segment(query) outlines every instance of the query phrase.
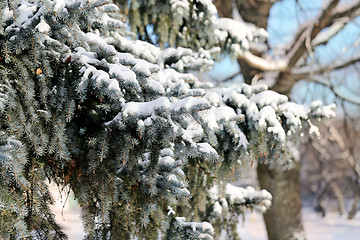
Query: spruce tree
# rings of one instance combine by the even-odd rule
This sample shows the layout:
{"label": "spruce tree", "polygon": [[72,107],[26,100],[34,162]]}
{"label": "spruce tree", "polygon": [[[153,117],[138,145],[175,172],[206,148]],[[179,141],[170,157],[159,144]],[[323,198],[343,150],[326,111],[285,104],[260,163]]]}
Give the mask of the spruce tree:
{"label": "spruce tree", "polygon": [[[213,66],[216,55],[220,52],[246,51],[250,42],[263,41],[266,37],[265,31],[228,19],[216,19],[216,10],[210,1],[117,1],[118,6],[107,0],[9,0],[0,2],[0,112],[1,116],[0,145],[0,239],[66,239],[49,208],[53,201],[48,188],[49,181],[71,189],[80,205],[87,239],[212,239],[226,228],[230,237],[235,237],[234,227],[244,207],[252,207],[264,211],[270,206],[271,196],[266,190],[256,191],[252,188],[240,188],[227,183],[229,174],[245,161],[267,161],[269,155],[277,156],[274,167],[287,167],[292,164],[284,156],[289,153],[289,142],[297,143],[300,133],[315,129],[310,120],[333,117],[334,106],[322,106],[318,101],[309,108],[288,102],[288,98],[268,90],[264,85],[252,86],[240,85],[235,88],[214,88],[212,84],[199,81],[191,72],[205,71]],[[241,34],[230,27],[240,23]]]}

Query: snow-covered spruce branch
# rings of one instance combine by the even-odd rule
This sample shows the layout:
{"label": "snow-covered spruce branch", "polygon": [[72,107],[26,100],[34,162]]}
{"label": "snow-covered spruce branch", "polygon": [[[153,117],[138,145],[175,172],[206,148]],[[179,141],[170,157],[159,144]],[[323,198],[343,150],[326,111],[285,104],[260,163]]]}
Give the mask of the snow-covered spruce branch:
{"label": "snow-covered spruce branch", "polygon": [[[267,90],[267,86],[263,85],[251,86],[243,84],[237,88],[215,88],[207,90],[205,97],[214,107],[208,111],[203,120],[206,124],[206,129],[209,133],[209,139],[212,144],[225,141],[224,139],[218,140],[214,134],[224,130],[229,132],[232,137],[231,141],[236,145],[232,145],[233,151],[251,146],[255,146],[258,137],[252,138],[252,135],[246,135],[245,132],[263,132],[281,145],[289,139],[294,137],[298,137],[298,133],[308,129],[309,120],[316,118],[331,118],[335,116],[334,109],[335,105],[323,106],[317,102],[313,103],[310,108],[290,102],[286,96],[277,93],[273,91]],[[247,122],[246,127],[240,123]]]}
{"label": "snow-covered spruce branch", "polygon": [[211,224],[207,222],[197,223],[199,222],[186,222],[184,217],[176,217],[175,220],[176,218],[175,226],[182,231],[185,232],[183,236],[185,239],[194,240],[213,240],[214,230]]}
{"label": "snow-covered spruce branch", "polygon": [[[209,103],[201,97],[206,93],[200,87],[205,86],[192,75],[179,73],[172,69],[162,69],[168,65],[161,66],[136,58],[129,53],[122,53],[127,50],[108,43],[115,42],[110,33],[124,34],[123,24],[105,14],[119,10],[107,1],[23,1],[19,8],[5,5],[0,11],[7,12],[0,25],[4,28],[5,45],[1,45],[2,67],[8,70],[1,72],[6,80],[23,91],[9,88],[15,95],[10,108],[4,108],[4,117],[11,120],[7,128],[21,138],[30,139],[23,144],[35,149],[36,157],[31,150],[21,161],[36,158],[44,166],[55,170],[54,181],[70,185],[83,208],[85,230],[89,236],[96,237],[108,234],[116,219],[127,219],[110,234],[125,240],[136,232],[152,239],[158,231],[146,232],[150,228],[156,229],[170,220],[158,223],[149,220],[167,216],[162,210],[162,204],[176,205],[177,198],[190,196],[182,169],[189,156],[216,160],[218,154],[209,144],[199,141],[202,137],[201,127],[197,132],[187,127],[192,124],[192,114],[209,108]],[[212,62],[209,51],[202,51],[197,55],[186,49],[170,49],[159,56],[169,62],[180,58],[186,70],[198,70],[205,62],[208,67]],[[57,227],[45,225],[38,226],[35,235],[49,237],[46,232]],[[34,188],[31,197],[49,193],[43,189]],[[30,236],[32,232],[15,229],[15,233]],[[37,204],[44,206],[51,203],[51,197]],[[41,180],[45,175],[45,169],[37,171]],[[19,71],[24,83],[17,79],[15,71]],[[26,99],[26,108],[20,108],[22,99]],[[39,95],[32,94],[38,83]],[[101,188],[101,196],[92,190]],[[132,226],[141,219],[142,225]],[[26,117],[32,117],[33,121],[26,122]],[[57,239],[63,239],[64,235],[58,234]],[[88,33],[88,27],[96,29]],[[22,169],[16,169],[19,177]],[[31,212],[37,216],[31,209],[23,213]],[[170,152],[175,150],[173,159]],[[114,203],[120,207],[113,209]],[[24,200],[33,202],[32,198]]]}
{"label": "snow-covered spruce branch", "polygon": [[212,208],[212,215],[215,217],[219,217],[229,211],[229,207],[239,206],[243,206],[249,208],[253,208],[263,213],[271,206],[272,195],[266,190],[257,191],[251,187],[244,188],[235,186],[229,183],[225,185],[223,192],[221,191],[221,187],[214,185],[209,191],[209,195],[211,200]]}
{"label": "snow-covered spruce branch", "polygon": [[[192,188],[191,192],[197,192],[197,196],[194,200],[190,199],[188,205],[197,206],[199,216],[206,215],[209,222],[214,224],[216,231],[223,229],[232,229],[237,223],[237,216],[243,213],[244,207],[251,207],[258,208],[263,211],[269,206],[271,197],[265,191],[257,192],[253,189],[231,188],[231,185],[203,184],[200,176],[210,177],[214,174],[220,178],[230,175],[233,168],[240,165],[245,161],[254,161],[254,159],[276,166],[280,166],[289,169],[294,165],[294,159],[286,157],[291,151],[291,145],[287,143],[299,141],[303,132],[308,132],[316,137],[318,136],[318,129],[311,122],[315,120],[335,117],[334,105],[324,106],[318,102],[314,102],[308,107],[289,102],[286,96],[268,90],[265,85],[250,86],[243,83],[236,88],[213,88],[206,91],[205,97],[213,106],[205,112],[198,115],[199,122],[203,123],[205,134],[203,141],[211,143],[218,153],[221,164],[216,169],[202,160],[189,162],[188,178],[194,181],[195,187],[199,184],[202,188]],[[203,199],[213,199],[212,195],[225,196],[225,192],[228,186],[235,195],[233,197],[227,196],[228,200],[218,199],[209,201]],[[228,215],[214,217],[217,213],[222,212],[218,209],[230,209]],[[235,198],[242,194],[244,194],[243,198]],[[246,197],[249,191],[250,199]],[[194,218],[199,217],[195,214]]]}
{"label": "snow-covered spruce branch", "polygon": [[214,63],[213,60],[220,51],[221,48],[215,47],[210,50],[205,50],[201,47],[197,52],[193,52],[190,48],[181,48],[183,47],[162,49],[154,45],[140,40],[133,41],[126,38],[117,33],[112,33],[111,37],[105,39],[107,43],[108,43],[116,47],[118,50],[132,54],[133,56],[138,57],[152,63],[157,64],[162,67],[166,68],[170,67],[180,72],[199,71],[203,71],[211,69]]}
{"label": "snow-covered spruce branch", "polygon": [[[239,36],[230,29],[217,28],[214,7],[211,1],[195,1],[196,8],[189,8],[189,1],[170,1],[175,8],[164,5],[164,15],[152,1],[130,1],[137,4],[126,10],[130,2],[122,1],[122,10],[107,0],[66,1],[58,0],[1,1],[0,61],[1,87],[1,104],[2,132],[12,134],[2,136],[3,159],[0,163],[2,176],[11,176],[5,187],[0,188],[0,196],[8,196],[15,191],[17,195],[2,199],[1,206],[21,205],[0,216],[9,219],[10,225],[4,226],[5,238],[20,237],[47,239],[66,239],[55,221],[49,208],[52,201],[45,179],[71,187],[82,208],[84,228],[88,238],[121,239],[141,238],[156,239],[160,236],[170,239],[185,237],[212,239],[214,232],[210,224],[204,223],[207,219],[196,218],[192,213],[204,208],[198,198],[206,199],[207,190],[213,186],[217,177],[225,176],[237,164],[251,154],[265,156],[270,149],[283,149],[286,142],[311,126],[308,119],[333,116],[333,108],[316,104],[309,110],[289,102],[286,97],[270,91],[264,86],[240,85],[238,89],[206,89],[212,85],[198,81],[193,75],[176,71],[202,70],[212,65],[212,57],[218,50],[215,46],[226,40],[222,47],[246,48],[246,41],[262,41],[264,33],[261,29],[257,38],[253,36],[258,29],[250,30],[248,34]],[[141,52],[149,45],[125,37],[130,35],[117,13],[131,11],[131,27],[145,31],[142,21],[148,21],[154,12],[155,34],[164,36],[159,42],[177,43],[187,48],[152,49],[149,54]],[[175,17],[179,28],[185,19],[190,22],[189,28],[182,28],[180,32],[168,32],[169,16]],[[17,163],[9,165],[7,151],[20,141],[25,153],[16,151]],[[148,4],[148,15],[139,18],[142,4]],[[178,209],[175,214],[168,214],[168,206]],[[21,223],[22,227],[13,228],[14,221]],[[15,183],[26,187],[11,188]],[[19,197],[25,204],[14,202]],[[186,204],[188,200],[195,204]]]}

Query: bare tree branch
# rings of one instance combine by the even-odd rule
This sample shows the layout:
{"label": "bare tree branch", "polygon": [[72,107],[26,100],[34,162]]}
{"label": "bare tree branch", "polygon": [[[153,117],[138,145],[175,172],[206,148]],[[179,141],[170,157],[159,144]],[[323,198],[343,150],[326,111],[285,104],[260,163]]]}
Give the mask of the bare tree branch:
{"label": "bare tree branch", "polygon": [[231,80],[237,76],[241,74],[241,72],[239,71],[227,77],[220,81],[222,82],[226,82]]}
{"label": "bare tree branch", "polygon": [[[339,1],[333,0],[329,2],[328,6],[324,7],[321,13],[318,18],[309,21],[303,25],[295,36],[296,41],[295,41],[289,46],[288,51],[287,58],[289,59],[289,63],[288,68],[292,69],[301,57],[305,54],[309,47],[306,44],[310,42],[312,47],[327,43],[329,40],[348,24],[351,20],[360,15],[360,1],[358,0],[352,2],[347,4],[338,5]],[[329,28],[323,31],[321,31],[326,28]]]}
{"label": "bare tree branch", "polygon": [[325,44],[333,37],[345,27],[350,21],[350,19],[348,18],[342,18],[337,21],[336,21],[330,26],[325,30],[321,31],[313,40],[311,43],[311,46],[314,47],[324,44]]}
{"label": "bare tree branch", "polygon": [[324,27],[328,27],[329,28],[319,33],[312,42],[312,46],[314,47],[323,44],[325,44],[334,36],[340,31],[350,22],[355,18],[360,15],[360,1],[358,0],[346,4],[338,5],[334,10],[332,14],[331,19],[327,25]]}
{"label": "bare tree branch", "polygon": [[[262,71],[276,71],[283,72],[292,69],[299,60],[306,52],[311,51],[311,48],[322,44],[326,44],[329,40],[345,27],[351,20],[360,15],[360,0],[350,4],[338,5],[339,0],[332,0],[327,7],[324,7],[322,12],[319,17],[308,22],[300,28],[294,39],[296,39],[289,47],[286,60],[268,60],[251,53],[252,52],[239,54],[239,57],[248,63],[249,65]],[[331,70],[338,68],[342,68],[340,67],[336,67]]]}
{"label": "bare tree branch", "polygon": [[338,131],[334,126],[330,126],[329,131],[332,136],[337,143],[341,151],[342,150],[347,155],[348,161],[350,165],[353,169],[358,177],[360,177],[360,169],[358,165],[356,163],[356,159],[355,161],[354,157],[346,146],[346,144],[345,142]]}
{"label": "bare tree branch", "polygon": [[335,95],[338,98],[351,103],[355,104],[360,105],[360,98],[356,96],[350,96],[349,94],[345,94],[337,88],[330,82],[332,81],[322,79],[320,78],[312,78],[307,80],[317,83],[318,83],[331,89],[331,90]]}
{"label": "bare tree branch", "polygon": [[238,57],[239,58],[244,60],[252,67],[258,69],[262,71],[277,71],[281,72],[286,70],[287,68],[287,62],[282,60],[274,60],[272,59],[268,60],[261,57],[255,55],[250,52],[239,52]]}
{"label": "bare tree branch", "polygon": [[[344,4],[340,5],[334,10],[332,19],[335,20],[340,18],[347,17],[354,15],[355,12],[357,16],[358,14],[359,16],[360,1],[358,0],[357,0]],[[332,22],[329,23],[332,24]]]}
{"label": "bare tree branch", "polygon": [[312,20],[304,24],[302,28],[300,28],[299,33],[294,36],[296,40],[289,46],[287,54],[288,64],[288,69],[292,69],[299,60],[308,49],[307,42],[311,43],[314,38],[319,34],[322,29],[329,25],[331,21],[332,13],[337,6],[340,0],[330,0],[327,6],[324,6],[318,18]]}
{"label": "bare tree branch", "polygon": [[327,65],[322,67],[316,68],[315,69],[308,66],[300,68],[294,69],[291,72],[296,80],[299,80],[306,79],[313,75],[328,73],[333,71],[343,69],[354,64],[358,62],[360,62],[360,53],[358,53],[352,57],[348,59],[337,62],[333,63],[335,64]]}

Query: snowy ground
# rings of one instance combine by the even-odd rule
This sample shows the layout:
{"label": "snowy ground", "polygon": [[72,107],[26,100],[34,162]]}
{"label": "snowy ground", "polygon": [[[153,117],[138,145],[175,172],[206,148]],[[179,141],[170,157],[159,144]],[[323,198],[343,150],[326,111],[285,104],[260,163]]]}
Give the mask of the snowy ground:
{"label": "snowy ground", "polygon": [[55,185],[50,185],[50,189],[56,202],[52,207],[52,209],[55,215],[56,221],[62,226],[64,231],[68,236],[70,240],[81,240],[84,235],[82,227],[81,215],[81,211],[77,203],[73,200],[73,196],[72,194],[68,197],[64,207],[65,197],[60,195],[58,190]]}
{"label": "snowy ground", "polygon": [[[306,234],[308,240],[360,240],[360,214],[358,213],[354,220],[347,220],[345,216],[340,216],[335,213],[330,213],[324,218],[320,217],[322,216],[311,209],[311,208],[307,207],[302,209],[303,215]],[[246,217],[246,221],[238,226],[238,230],[243,240],[265,240],[267,239],[265,231],[266,231],[261,215],[257,213],[248,213]]]}
{"label": "snowy ground", "polygon": [[[305,207],[303,210],[305,229],[308,240],[360,240],[360,213],[352,220],[347,220],[345,216],[340,216],[335,213],[330,213],[324,218],[323,218],[309,207]],[[81,213],[73,200],[71,194],[64,209],[62,209],[63,204],[62,199],[55,195],[57,201],[53,208],[58,223],[63,226],[65,233],[69,236],[69,240],[80,240],[83,236],[82,225],[80,217]],[[243,240],[267,240],[265,226],[263,222],[262,217],[259,213],[246,213],[246,221],[238,225],[238,230]]]}

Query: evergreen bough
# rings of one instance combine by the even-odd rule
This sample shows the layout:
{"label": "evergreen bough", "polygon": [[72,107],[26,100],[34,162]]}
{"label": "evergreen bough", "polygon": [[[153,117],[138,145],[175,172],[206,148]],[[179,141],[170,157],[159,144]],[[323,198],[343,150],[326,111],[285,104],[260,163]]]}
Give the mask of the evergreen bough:
{"label": "evergreen bough", "polygon": [[252,188],[240,188],[227,183],[231,172],[245,161],[267,160],[269,155],[276,155],[279,160],[269,164],[292,167],[286,155],[289,150],[288,142],[297,142],[299,133],[314,129],[309,119],[332,118],[334,106],[323,106],[316,101],[309,109],[289,102],[286,97],[267,90],[266,86],[241,85],[236,88],[213,88],[212,84],[201,82],[189,72],[209,70],[218,52],[246,51],[250,42],[262,41],[267,35],[262,29],[242,28],[244,34],[240,35],[220,23],[233,20],[216,19],[216,10],[210,1],[116,1],[120,8],[107,0],[8,0],[0,2],[0,114],[1,118],[0,139],[0,239],[66,239],[49,207],[53,201],[47,185],[52,182],[72,190],[82,209],[82,217],[87,239],[181,239],[211,239],[225,228],[231,234],[243,207],[253,207],[264,211],[270,206],[271,196],[266,190],[257,191]]}

